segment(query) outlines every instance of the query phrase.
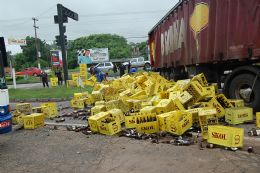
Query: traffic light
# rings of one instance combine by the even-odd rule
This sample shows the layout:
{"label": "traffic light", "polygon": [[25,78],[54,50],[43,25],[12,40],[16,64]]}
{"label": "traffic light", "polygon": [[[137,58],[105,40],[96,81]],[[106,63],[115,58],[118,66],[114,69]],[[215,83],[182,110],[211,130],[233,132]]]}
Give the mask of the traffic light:
{"label": "traffic light", "polygon": [[68,36],[64,35],[64,43],[66,46],[68,42],[67,41],[67,37]]}
{"label": "traffic light", "polygon": [[[61,38],[58,34],[56,37],[55,35],[55,43],[57,46],[61,46],[61,42],[62,42]],[[68,42],[67,41],[67,37],[68,36],[64,35],[64,43],[66,46]]]}

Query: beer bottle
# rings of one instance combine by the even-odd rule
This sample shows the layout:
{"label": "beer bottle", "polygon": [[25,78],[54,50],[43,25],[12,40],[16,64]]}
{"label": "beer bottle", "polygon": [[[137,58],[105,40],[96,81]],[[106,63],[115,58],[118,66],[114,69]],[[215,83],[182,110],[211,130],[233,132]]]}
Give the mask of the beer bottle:
{"label": "beer bottle", "polygon": [[150,120],[150,116],[147,116],[147,122],[148,122],[152,121]]}
{"label": "beer bottle", "polygon": [[136,123],[139,124],[139,118],[136,118]]}
{"label": "beer bottle", "polygon": [[145,117],[143,117],[144,124],[146,122],[147,122]]}

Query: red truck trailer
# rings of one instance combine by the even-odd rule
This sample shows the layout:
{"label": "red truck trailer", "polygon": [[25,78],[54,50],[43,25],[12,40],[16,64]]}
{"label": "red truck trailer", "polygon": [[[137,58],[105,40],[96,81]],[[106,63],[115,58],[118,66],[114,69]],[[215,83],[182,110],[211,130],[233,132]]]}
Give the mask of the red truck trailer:
{"label": "red truck trailer", "polygon": [[203,72],[207,77],[210,82],[217,82],[221,87],[221,83],[224,83],[224,92],[229,98],[244,99],[246,104],[254,108],[255,111],[260,111],[260,66],[256,63],[260,63],[260,0],[180,0],[152,29],[149,33],[149,41],[150,59],[152,67],[168,77],[172,77],[176,79],[186,78],[199,73]]}

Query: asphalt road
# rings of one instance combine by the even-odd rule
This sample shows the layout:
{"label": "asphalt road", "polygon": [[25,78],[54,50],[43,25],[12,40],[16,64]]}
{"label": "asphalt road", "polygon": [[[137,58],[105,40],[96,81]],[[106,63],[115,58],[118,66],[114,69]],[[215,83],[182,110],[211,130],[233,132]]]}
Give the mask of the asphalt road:
{"label": "asphalt road", "polygon": [[54,173],[58,172],[67,173],[75,172],[73,173],[105,173],[109,172],[118,173],[126,172],[133,173],[144,173],[142,172],[157,173],[159,172],[164,173],[188,173],[186,172],[200,173],[204,172],[211,173],[222,173],[226,172],[239,173],[259,173],[260,167],[260,155],[239,151],[235,152],[217,148],[200,150],[197,145],[185,146],[176,146],[169,144],[153,144],[147,140],[147,141],[131,139],[123,137],[98,135],[85,135],[79,132],[78,133],[65,130],[65,128],[59,127],[57,131],[50,127],[45,127],[34,130],[20,130],[7,134],[1,135],[0,142],[0,157],[1,173],[44,173],[49,172]]}

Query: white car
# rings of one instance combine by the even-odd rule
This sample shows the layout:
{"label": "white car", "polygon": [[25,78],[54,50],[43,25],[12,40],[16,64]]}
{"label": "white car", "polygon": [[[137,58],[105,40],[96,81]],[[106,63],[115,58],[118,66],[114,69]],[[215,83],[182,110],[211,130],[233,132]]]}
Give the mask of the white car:
{"label": "white car", "polygon": [[[103,72],[105,72],[105,73],[109,71],[112,71],[114,67],[113,63],[111,62],[102,62],[104,63],[99,63],[94,67],[96,67]],[[88,68],[88,71],[90,71],[90,68]]]}
{"label": "white car", "polygon": [[[132,67],[143,67],[150,68],[151,66],[150,67],[150,62],[149,61],[145,61],[144,58],[145,57],[136,57],[138,58],[133,58],[130,60],[131,66]],[[130,62],[124,62],[123,65],[127,66],[129,63]]]}

